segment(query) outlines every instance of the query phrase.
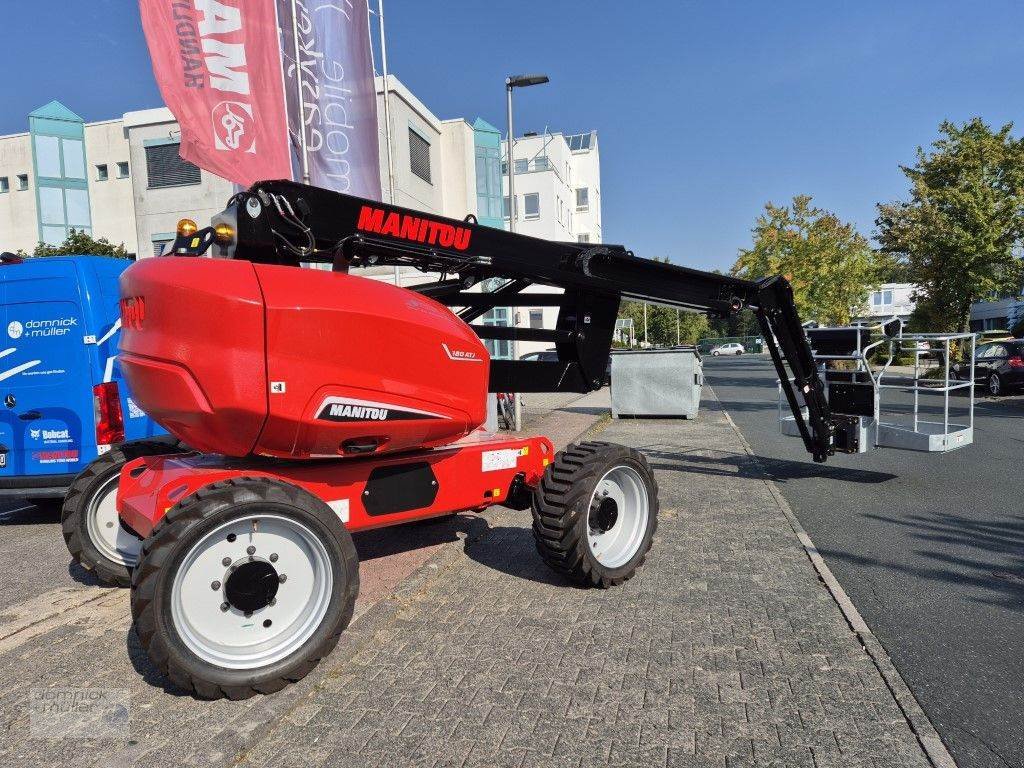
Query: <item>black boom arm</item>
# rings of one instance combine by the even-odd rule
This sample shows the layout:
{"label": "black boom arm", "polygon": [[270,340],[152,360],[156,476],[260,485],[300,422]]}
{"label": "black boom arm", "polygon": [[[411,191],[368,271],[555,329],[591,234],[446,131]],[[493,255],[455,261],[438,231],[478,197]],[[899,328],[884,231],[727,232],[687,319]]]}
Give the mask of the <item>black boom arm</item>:
{"label": "black boom arm", "polygon": [[821,381],[795,307],[789,282],[780,277],[751,281],[640,258],[621,246],[547,241],[476,224],[474,217],[458,221],[287,181],[265,181],[233,197],[226,210],[214,218],[211,227],[175,241],[175,254],[198,254],[210,249],[215,257],[297,266],[305,262],[331,263],[335,270],[347,271],[350,266],[391,265],[413,267],[438,278],[410,288],[451,307],[468,323],[497,307],[552,306],[559,308],[555,329],[472,325],[481,339],[546,341],[557,349],[557,361],[491,360],[490,390],[495,392],[592,391],[602,384],[621,298],[625,297],[722,317],[748,306],[756,313],[787,399],[808,450],[819,463],[834,452],[834,426]]}

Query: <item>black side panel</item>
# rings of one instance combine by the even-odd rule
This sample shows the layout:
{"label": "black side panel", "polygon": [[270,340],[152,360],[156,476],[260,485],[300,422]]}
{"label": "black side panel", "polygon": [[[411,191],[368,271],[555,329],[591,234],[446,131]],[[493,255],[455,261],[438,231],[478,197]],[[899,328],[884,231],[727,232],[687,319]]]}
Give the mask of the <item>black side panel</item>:
{"label": "black side panel", "polygon": [[869,416],[874,416],[874,390],[872,386],[865,384],[830,382],[828,386],[830,408],[834,414]]}
{"label": "black side panel", "polygon": [[438,491],[438,483],[428,462],[416,462],[407,464],[388,465],[375,468],[370,474],[362,498],[363,503],[369,515],[374,516],[391,514],[428,507],[434,502]]}

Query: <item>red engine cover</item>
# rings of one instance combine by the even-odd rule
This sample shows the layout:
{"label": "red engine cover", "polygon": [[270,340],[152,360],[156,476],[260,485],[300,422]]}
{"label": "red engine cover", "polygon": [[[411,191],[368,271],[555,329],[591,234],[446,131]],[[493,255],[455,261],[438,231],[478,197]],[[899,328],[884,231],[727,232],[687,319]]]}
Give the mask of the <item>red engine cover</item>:
{"label": "red engine cover", "polygon": [[254,454],[290,458],[362,455],[444,445],[457,440],[484,423],[489,356],[476,334],[446,307],[410,291],[365,278],[315,270],[252,264],[244,261],[166,257],[139,261],[121,276],[122,308],[121,363],[137,404],[172,433],[197,450],[235,456]]}

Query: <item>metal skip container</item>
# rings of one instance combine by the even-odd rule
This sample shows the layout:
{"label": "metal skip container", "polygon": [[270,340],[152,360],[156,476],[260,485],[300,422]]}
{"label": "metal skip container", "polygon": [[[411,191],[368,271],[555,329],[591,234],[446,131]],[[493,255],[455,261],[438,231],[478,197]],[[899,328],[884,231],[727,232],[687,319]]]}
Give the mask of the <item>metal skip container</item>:
{"label": "metal skip container", "polygon": [[612,351],[611,356],[611,405],[613,418],[652,416],[697,418],[703,380],[702,360],[696,347],[685,345],[661,349]]}

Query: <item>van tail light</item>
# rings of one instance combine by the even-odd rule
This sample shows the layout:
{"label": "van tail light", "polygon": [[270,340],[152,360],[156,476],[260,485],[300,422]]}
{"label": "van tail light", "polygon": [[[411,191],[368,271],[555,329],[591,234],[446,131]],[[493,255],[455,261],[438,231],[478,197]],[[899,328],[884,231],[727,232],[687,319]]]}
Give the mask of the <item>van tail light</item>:
{"label": "van tail light", "polygon": [[1008,363],[1011,368],[1018,369],[1024,369],[1024,359],[1020,356],[1015,356],[1008,359]]}
{"label": "van tail light", "polygon": [[97,445],[110,445],[123,442],[125,436],[123,415],[120,400],[117,382],[106,382],[93,386],[94,415],[96,428],[96,439]]}

